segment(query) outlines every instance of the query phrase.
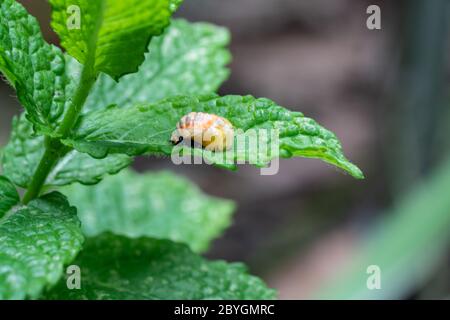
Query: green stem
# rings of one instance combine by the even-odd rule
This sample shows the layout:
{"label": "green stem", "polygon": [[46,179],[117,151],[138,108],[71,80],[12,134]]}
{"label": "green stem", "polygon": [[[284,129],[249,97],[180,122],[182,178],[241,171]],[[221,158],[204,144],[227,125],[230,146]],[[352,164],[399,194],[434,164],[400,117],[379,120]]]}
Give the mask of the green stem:
{"label": "green stem", "polygon": [[54,138],[46,137],[45,142],[45,151],[35,172],[23,199],[23,203],[25,204],[39,196],[39,195],[47,177],[61,157],[67,150],[65,146],[59,140],[67,137],[77,120],[93,85],[97,77],[97,73],[93,71],[93,67],[92,63],[86,63],[83,69],[80,81],[71,104],[66,113],[57,131],[58,139]]}
{"label": "green stem", "polygon": [[23,199],[23,203],[26,204],[30,201],[38,196],[41,190],[48,175],[58,160],[60,156],[60,149],[62,149],[61,143],[57,140],[47,137],[45,139],[45,151],[36,170],[25,194]]}
{"label": "green stem", "polygon": [[78,87],[71,105],[68,110],[56,134],[62,138],[66,138],[70,131],[75,124],[87,98],[92,87],[95,82],[97,77],[97,73],[93,72],[92,65],[87,63],[84,67],[82,73],[80,81]]}

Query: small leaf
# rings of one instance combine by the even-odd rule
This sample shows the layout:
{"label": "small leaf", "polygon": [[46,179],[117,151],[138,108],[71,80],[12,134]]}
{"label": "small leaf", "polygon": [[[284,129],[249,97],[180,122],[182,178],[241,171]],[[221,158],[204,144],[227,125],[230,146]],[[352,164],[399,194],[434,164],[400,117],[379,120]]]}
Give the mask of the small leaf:
{"label": "small leaf", "polygon": [[64,56],[59,49],[46,43],[42,36],[39,25],[35,18],[28,14],[22,5],[13,0],[0,0],[0,70],[17,92],[18,99],[26,110],[28,119],[42,132],[51,134],[64,110],[66,101],[66,86],[68,82],[65,76],[65,63]]}
{"label": "small leaf", "polygon": [[14,206],[20,201],[19,195],[15,187],[6,177],[2,176],[0,176],[0,218],[1,218]]}
{"label": "small leaf", "polygon": [[[116,104],[122,107],[128,107],[140,103],[150,103],[169,97],[182,94],[207,94],[216,91],[229,75],[229,71],[224,66],[229,63],[231,56],[229,51],[225,48],[231,39],[227,30],[207,23],[190,23],[184,20],[174,20],[163,35],[153,39],[150,45],[148,53],[144,62],[137,73],[127,75],[118,83],[106,75],[101,74],[91,93],[84,107],[83,112],[104,108],[109,105]],[[67,63],[72,69],[69,74],[80,74],[80,66],[75,59]]]}
{"label": "small leaf", "polygon": [[[92,63],[94,71],[100,71],[106,73],[116,80],[126,74],[135,72],[144,60],[144,56],[151,38],[161,34],[170,21],[171,10],[168,0],[123,0],[119,1],[111,0],[49,0],[52,7],[52,27],[59,36],[63,47],[82,64]],[[80,7],[80,25],[73,27],[67,23],[73,14],[67,9],[74,5]]]}
{"label": "small leaf", "polygon": [[[339,141],[334,134],[298,112],[292,112],[267,99],[257,99],[251,96],[229,96],[221,97],[214,95],[194,97],[179,96],[154,103],[125,108],[110,107],[110,108],[91,112],[83,117],[71,137],[63,142],[81,152],[85,152],[96,158],[102,158],[111,153],[121,153],[131,155],[137,155],[145,153],[171,155],[173,147],[170,137],[181,117],[192,111],[212,113],[228,119],[233,125],[236,132],[241,131],[235,138],[235,147],[225,152],[213,152],[196,148],[182,148],[181,153],[193,153],[201,156],[210,163],[233,169],[238,161],[246,161],[258,166],[264,166],[279,153],[280,156],[288,158],[294,156],[321,159],[346,171],[356,178],[363,178],[362,172],[345,158]],[[280,134],[278,143],[268,134],[266,139],[259,139],[257,147],[250,148],[247,143],[236,143],[238,138],[247,138],[267,131]],[[275,146],[277,150],[271,150]]]}
{"label": "small leaf", "polygon": [[[10,140],[3,150],[3,155],[0,162],[3,168],[4,174],[12,180],[17,185],[26,188],[29,184],[34,173],[44,152],[44,137],[34,135],[31,124],[22,116],[13,120],[13,128]],[[95,159],[86,154],[80,153],[74,150],[66,154],[52,170],[47,178],[45,185],[48,187],[53,186],[60,186],[78,182],[88,185],[98,183],[105,175],[114,174],[131,164],[132,159],[128,156],[119,154],[111,155],[106,158],[101,160]]]}
{"label": "small leaf", "polygon": [[64,188],[63,192],[78,209],[78,214],[82,222],[82,229],[87,236],[94,236],[105,231],[109,231],[131,237],[147,236],[162,239],[167,239],[188,244],[195,251],[205,251],[208,247],[210,241],[222,233],[225,228],[229,226],[231,215],[234,210],[234,206],[232,202],[204,195],[197,187],[186,179],[168,172],[137,174],[129,170],[123,170],[120,174],[106,178],[99,184],[93,187],[75,185]]}
{"label": "small leaf", "polygon": [[235,263],[230,264],[222,261],[209,262],[192,252],[184,245],[165,240],[157,240],[149,238],[130,239],[125,237],[108,234],[104,234],[99,237],[88,239],[85,247],[75,262],[83,271],[83,282],[80,290],[68,290],[64,280],[59,285],[45,295],[45,299],[99,299],[108,300],[131,299],[275,299],[275,291],[267,288],[261,280],[248,274],[244,265]]}
{"label": "small leaf", "polygon": [[80,228],[80,223],[76,216],[76,208],[70,207],[64,196],[58,193],[52,193],[32,201],[26,206],[19,207],[0,222],[0,299],[10,299],[37,298],[44,288],[47,288],[56,283],[63,274],[63,266],[73,260],[81,248],[83,238]]}

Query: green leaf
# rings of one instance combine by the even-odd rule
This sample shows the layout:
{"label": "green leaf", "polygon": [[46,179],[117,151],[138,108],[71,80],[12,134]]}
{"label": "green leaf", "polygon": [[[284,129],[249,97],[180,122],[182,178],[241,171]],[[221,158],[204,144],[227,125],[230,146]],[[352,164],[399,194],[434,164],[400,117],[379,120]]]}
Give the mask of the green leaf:
{"label": "green leaf", "polygon": [[42,36],[39,25],[35,18],[28,14],[26,10],[20,4],[13,0],[0,0],[0,70],[17,92],[18,99],[26,110],[28,119],[42,132],[50,132],[54,129],[56,122],[64,111],[66,100],[66,86],[68,81],[65,76],[65,63],[64,56],[59,49],[46,43]]}
{"label": "green leaf", "polygon": [[76,211],[75,207],[70,207],[65,197],[58,193],[52,193],[32,201],[26,206],[22,206],[14,209],[0,221],[0,299],[10,299],[37,298],[43,289],[55,284],[63,274],[63,266],[73,260],[81,248],[83,238],[80,228],[80,223],[76,216]]}
{"label": "green leaf", "polygon": [[[104,72],[116,80],[126,74],[135,72],[144,60],[144,54],[147,50],[150,38],[161,34],[170,21],[171,12],[168,0],[124,0],[120,1],[112,0],[49,0],[52,7],[52,27],[59,36],[63,47],[82,64],[92,64],[93,70]],[[76,13],[72,13],[68,8],[74,5],[80,7],[80,23],[78,29],[76,23],[71,24],[70,21],[76,21]]]}
{"label": "green leaf", "polygon": [[[120,108],[112,106],[106,109],[91,112],[83,117],[69,139],[62,141],[81,152],[85,152],[96,158],[102,158],[111,153],[121,153],[131,155],[136,155],[145,153],[171,155],[173,147],[170,137],[181,117],[191,111],[213,113],[228,119],[233,124],[235,131],[235,143],[233,148],[225,152],[213,152],[197,148],[193,149],[185,147],[175,152],[200,154],[209,163],[233,169],[238,161],[246,161],[258,166],[264,166],[278,154],[286,158],[297,156],[321,159],[346,171],[356,178],[363,178],[362,172],[345,158],[339,141],[334,134],[317,124],[314,120],[304,117],[300,112],[292,112],[267,99],[257,99],[251,96],[231,96],[219,97],[215,95],[194,97],[179,96],[150,104],[138,105],[128,108]],[[280,134],[279,144],[269,135],[259,140],[257,147],[250,148],[247,144],[237,143],[237,139],[247,138],[268,131]],[[270,148],[276,147],[275,151]]]}
{"label": "green leaf", "polygon": [[82,222],[82,229],[87,236],[94,236],[106,231],[131,237],[147,236],[162,239],[167,239],[188,244],[195,251],[206,251],[211,240],[217,237],[230,223],[231,215],[235,207],[233,202],[204,195],[196,186],[186,179],[168,172],[137,174],[129,170],[124,170],[118,175],[107,177],[99,184],[93,187],[75,185],[64,188],[63,192],[78,209],[78,214]]}
{"label": "green leaf", "polygon": [[2,176],[0,176],[0,218],[1,218],[14,206],[20,201],[19,195],[15,187],[6,177]]}
{"label": "green leaf", "polygon": [[[116,104],[122,107],[128,107],[138,103],[146,103],[155,102],[161,99],[181,94],[207,94],[216,91],[223,82],[228,78],[229,72],[225,65],[229,63],[231,56],[226,47],[231,39],[227,30],[207,23],[190,23],[184,20],[174,20],[164,34],[152,40],[148,54],[138,73],[127,75],[118,83],[104,74],[100,75],[84,107],[83,112],[104,108],[109,105]],[[72,75],[80,72],[76,60],[69,63],[73,68]]]}
{"label": "green leaf", "polygon": [[[17,185],[26,188],[30,182],[33,175],[44,152],[44,137],[34,135],[31,124],[22,116],[13,120],[13,128],[9,143],[4,147],[1,162],[4,174],[12,180]],[[53,186],[60,186],[78,182],[85,184],[94,184],[98,182],[107,174],[114,174],[130,164],[132,160],[129,156],[119,154],[111,155],[106,158],[101,160],[95,159],[86,154],[80,153],[73,150],[66,154],[52,170],[47,178],[45,185],[48,187]]]}
{"label": "green leaf", "polygon": [[191,252],[185,245],[177,244],[170,241],[147,238],[131,239],[120,236],[114,236],[110,234],[105,234],[95,238],[88,239],[82,252],[75,262],[82,271],[82,284],[80,290],[68,290],[64,280],[46,295],[45,299],[193,299],[271,299],[275,297],[275,290],[268,289],[260,279],[247,274],[246,269],[242,264],[229,264],[222,261],[209,262]]}

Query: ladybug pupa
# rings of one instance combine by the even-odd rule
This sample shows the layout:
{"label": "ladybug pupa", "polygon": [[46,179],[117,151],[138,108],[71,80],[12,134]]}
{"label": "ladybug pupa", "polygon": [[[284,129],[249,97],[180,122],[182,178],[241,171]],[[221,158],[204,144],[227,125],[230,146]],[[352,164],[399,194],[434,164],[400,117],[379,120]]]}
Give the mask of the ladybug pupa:
{"label": "ladybug pupa", "polygon": [[175,145],[180,143],[183,141],[192,141],[200,145],[210,151],[224,151],[229,149],[232,147],[234,138],[234,132],[232,124],[225,118],[212,114],[201,112],[191,112],[180,119],[176,126],[176,131],[172,134],[171,141]]}

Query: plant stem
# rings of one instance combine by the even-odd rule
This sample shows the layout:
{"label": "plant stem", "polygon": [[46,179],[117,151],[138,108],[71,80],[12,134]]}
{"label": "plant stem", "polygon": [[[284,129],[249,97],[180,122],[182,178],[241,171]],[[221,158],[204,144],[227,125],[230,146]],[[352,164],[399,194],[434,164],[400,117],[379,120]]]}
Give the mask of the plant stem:
{"label": "plant stem", "polygon": [[25,194],[23,199],[23,203],[26,204],[30,201],[38,196],[47,177],[53,167],[58,160],[60,156],[61,143],[57,140],[47,137],[45,139],[45,151],[36,170]]}
{"label": "plant stem", "polygon": [[93,71],[93,64],[88,61],[83,68],[82,75],[73,99],[56,133],[58,138],[45,137],[45,151],[35,172],[23,199],[23,203],[26,204],[33,199],[39,196],[39,195],[47,177],[60,158],[67,150],[60,140],[66,138],[77,121],[84,104],[97,77],[97,73]]}
{"label": "plant stem", "polygon": [[92,72],[92,66],[86,65],[83,69],[80,81],[72,103],[63,119],[59,128],[56,134],[62,138],[66,138],[70,131],[75,124],[82,109],[92,87],[97,77],[97,73]]}

